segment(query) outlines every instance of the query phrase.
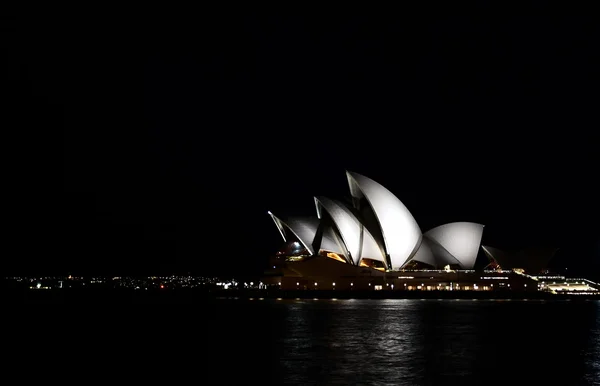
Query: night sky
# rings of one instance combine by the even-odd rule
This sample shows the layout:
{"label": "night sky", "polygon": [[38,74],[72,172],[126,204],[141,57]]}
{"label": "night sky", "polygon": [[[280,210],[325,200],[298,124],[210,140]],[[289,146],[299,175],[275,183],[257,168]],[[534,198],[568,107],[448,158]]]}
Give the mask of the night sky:
{"label": "night sky", "polygon": [[[10,77],[19,84],[16,101],[26,133],[41,127],[59,143],[39,165],[56,176],[26,194],[36,207],[16,233],[23,249],[6,264],[10,272],[141,274],[255,272],[283,243],[266,210],[279,216],[314,215],[313,195],[341,198],[349,196],[345,170],[359,172],[383,184],[406,205],[424,231],[450,221],[472,221],[486,224],[483,243],[503,249],[550,245],[561,248],[559,255],[572,268],[598,272],[600,255],[598,186],[598,68],[594,13],[584,9],[555,9],[541,2],[518,10],[487,4],[460,8],[428,8],[324,13],[280,12],[260,10],[192,10],[131,20],[99,16],[90,20],[57,22],[17,21],[8,24]],[[45,165],[63,152],[65,172]]]}

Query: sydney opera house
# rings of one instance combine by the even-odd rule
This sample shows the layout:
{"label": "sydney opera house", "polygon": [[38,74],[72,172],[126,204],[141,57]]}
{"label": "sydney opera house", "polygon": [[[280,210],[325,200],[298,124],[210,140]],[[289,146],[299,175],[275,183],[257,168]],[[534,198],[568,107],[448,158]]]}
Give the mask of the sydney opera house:
{"label": "sydney opera house", "polygon": [[[484,228],[482,224],[461,221],[443,224],[423,232],[409,210],[393,193],[377,182],[358,173],[346,172],[350,194],[347,202],[320,196],[314,198],[316,216],[305,218],[284,218],[268,212],[284,241],[284,246],[272,259],[263,279],[265,285],[276,285],[283,289],[318,289],[427,290],[495,290],[508,289],[537,291],[546,284],[541,275],[556,249],[549,249],[537,254],[508,254],[494,248],[481,245]],[[481,269],[475,270],[479,254],[486,257],[486,263]]]}

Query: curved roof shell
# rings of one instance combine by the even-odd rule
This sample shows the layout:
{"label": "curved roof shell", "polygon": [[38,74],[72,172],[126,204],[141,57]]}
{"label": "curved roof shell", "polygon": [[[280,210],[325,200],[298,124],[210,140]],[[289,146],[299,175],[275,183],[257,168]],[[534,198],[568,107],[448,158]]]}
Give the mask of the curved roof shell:
{"label": "curved roof shell", "polygon": [[352,196],[356,199],[364,197],[371,207],[376,217],[382,232],[385,251],[389,256],[391,267],[389,268],[397,269],[403,266],[415,253],[420,244],[422,237],[421,231],[417,223],[410,212],[398,198],[388,190],[380,184],[369,178],[354,172],[347,172],[347,176]]}
{"label": "curved roof shell", "polygon": [[448,265],[461,265],[459,261],[442,246],[438,243],[426,237],[424,237],[419,248],[411,260],[413,260],[428,264],[437,269],[442,269]]}
{"label": "curved roof shell", "polygon": [[533,274],[537,274],[546,269],[547,269],[552,259],[558,250],[558,248],[552,247],[548,247],[542,248],[532,247],[515,252],[501,250],[490,246],[482,245],[481,248],[489,258],[494,260],[504,269],[523,268],[528,273]]}
{"label": "curved roof shell", "polygon": [[[314,250],[314,246],[313,244],[319,225],[319,219],[310,217],[291,217],[284,220],[279,218],[272,213],[268,212],[279,230],[284,240],[287,241],[287,231],[291,232],[308,251],[312,255],[319,252]],[[335,240],[335,236],[331,230],[328,229],[324,231],[320,246],[321,249],[323,249],[340,254],[346,254]]]}
{"label": "curved roof shell", "polygon": [[464,269],[473,269],[475,264],[483,233],[484,225],[471,222],[455,222],[441,225],[426,232],[424,236],[436,242],[452,255],[457,260]]}
{"label": "curved roof shell", "polygon": [[484,252],[488,259],[496,262],[501,268],[505,269],[509,269],[514,267],[515,263],[514,254],[508,253],[500,249],[484,245],[481,245],[481,248]]}
{"label": "curved roof shell", "polygon": [[368,258],[381,261],[385,264],[385,258],[379,246],[371,234],[353,213],[344,205],[338,201],[333,200],[326,197],[314,197],[317,209],[317,213],[322,216],[323,209],[329,214],[336,226],[353,264],[359,265],[362,258]]}

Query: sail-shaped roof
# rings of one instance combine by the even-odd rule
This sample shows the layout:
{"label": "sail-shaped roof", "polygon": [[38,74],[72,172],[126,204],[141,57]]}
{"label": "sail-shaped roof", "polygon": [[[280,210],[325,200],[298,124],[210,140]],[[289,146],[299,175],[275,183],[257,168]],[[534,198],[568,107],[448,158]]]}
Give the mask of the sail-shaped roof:
{"label": "sail-shaped roof", "polygon": [[347,172],[347,176],[352,196],[357,199],[364,197],[371,207],[379,224],[383,237],[385,252],[389,255],[392,268],[397,269],[401,267],[413,256],[420,244],[422,236],[420,228],[410,212],[398,198],[388,190],[380,184],[369,178],[354,172]]}

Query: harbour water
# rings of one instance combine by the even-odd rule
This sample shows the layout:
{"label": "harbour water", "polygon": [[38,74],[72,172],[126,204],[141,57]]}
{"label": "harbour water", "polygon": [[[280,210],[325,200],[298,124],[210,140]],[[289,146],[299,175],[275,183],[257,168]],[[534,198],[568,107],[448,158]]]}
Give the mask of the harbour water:
{"label": "harbour water", "polygon": [[76,305],[31,308],[9,318],[6,342],[19,338],[23,347],[8,345],[17,351],[6,364],[9,374],[25,364],[35,369],[34,373],[53,377],[66,374],[82,381],[166,384],[182,383],[246,385],[250,384],[465,385],[539,384],[544,385],[600,385],[600,301],[504,300],[435,300],[403,299],[285,300],[257,299],[218,299],[183,305],[87,306],[83,304]]}

